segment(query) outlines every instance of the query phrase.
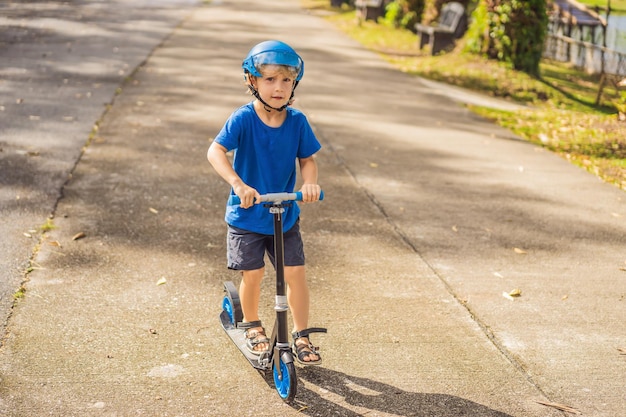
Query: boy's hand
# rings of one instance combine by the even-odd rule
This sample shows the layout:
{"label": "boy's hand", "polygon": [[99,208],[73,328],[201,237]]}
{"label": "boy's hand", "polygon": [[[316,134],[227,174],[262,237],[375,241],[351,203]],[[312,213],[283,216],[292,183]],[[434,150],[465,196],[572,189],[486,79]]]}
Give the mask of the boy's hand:
{"label": "boy's hand", "polygon": [[257,190],[243,183],[234,187],[233,186],[233,190],[240,199],[240,207],[246,209],[254,205],[259,199],[260,195]]}
{"label": "boy's hand", "polygon": [[306,203],[318,201],[320,197],[321,187],[317,184],[303,184],[300,190],[302,194],[302,201]]}

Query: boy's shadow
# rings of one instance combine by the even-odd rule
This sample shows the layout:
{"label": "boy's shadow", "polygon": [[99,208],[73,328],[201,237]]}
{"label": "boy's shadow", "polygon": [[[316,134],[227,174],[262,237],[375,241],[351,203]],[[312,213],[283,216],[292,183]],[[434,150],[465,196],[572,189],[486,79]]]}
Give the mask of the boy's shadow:
{"label": "boy's shadow", "polygon": [[328,415],[344,417],[360,416],[365,414],[375,416],[377,411],[399,416],[428,417],[457,417],[461,416],[486,417],[513,417],[508,414],[494,410],[480,404],[458,397],[444,394],[407,392],[395,387],[369,379],[350,376],[340,372],[322,368],[306,367],[298,369],[298,375],[305,383],[315,385],[321,389],[340,397],[349,405],[367,409],[365,412],[356,412],[328,399],[322,397],[316,392],[309,389],[303,384],[299,384],[297,396],[292,406],[303,414],[313,416]]}

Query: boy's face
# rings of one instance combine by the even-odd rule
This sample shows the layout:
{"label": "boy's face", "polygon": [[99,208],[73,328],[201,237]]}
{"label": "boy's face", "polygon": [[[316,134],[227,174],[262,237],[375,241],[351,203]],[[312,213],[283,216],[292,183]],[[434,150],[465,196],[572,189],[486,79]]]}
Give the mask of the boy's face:
{"label": "boy's face", "polygon": [[271,107],[279,108],[287,104],[290,99],[295,79],[292,72],[283,66],[277,65],[265,65],[260,71],[263,77],[258,77],[251,82],[257,89],[262,99],[268,103]]}

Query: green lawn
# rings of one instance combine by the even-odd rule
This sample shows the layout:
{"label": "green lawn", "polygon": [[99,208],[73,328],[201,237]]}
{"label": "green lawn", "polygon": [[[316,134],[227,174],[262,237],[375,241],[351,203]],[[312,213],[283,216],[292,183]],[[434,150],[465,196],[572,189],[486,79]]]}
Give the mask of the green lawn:
{"label": "green lawn", "polygon": [[[385,25],[369,21],[358,23],[354,11],[344,5],[341,9],[330,9],[329,0],[303,0],[304,7],[331,10],[326,18],[332,22],[341,30],[368,48],[377,52],[401,71],[418,76],[445,82],[508,100],[529,104],[533,110],[513,112],[499,111],[471,106],[472,111],[492,120],[527,140],[552,151],[622,189],[626,189],[626,122],[618,121],[616,106],[621,101],[626,104],[626,95],[622,99],[615,90],[607,89],[599,106],[594,105],[599,85],[599,76],[589,75],[567,65],[555,62],[541,62],[541,79],[533,78],[523,73],[512,70],[501,63],[457,51],[433,57],[418,50],[416,35],[407,30],[395,29]],[[626,0],[619,1],[613,0],[611,7],[626,5]]]}
{"label": "green lawn", "polygon": [[[583,4],[591,8],[596,7],[596,6],[602,8],[601,14],[604,14],[608,4],[607,0],[578,0],[578,2]],[[611,13],[626,13],[626,0],[610,0]]]}

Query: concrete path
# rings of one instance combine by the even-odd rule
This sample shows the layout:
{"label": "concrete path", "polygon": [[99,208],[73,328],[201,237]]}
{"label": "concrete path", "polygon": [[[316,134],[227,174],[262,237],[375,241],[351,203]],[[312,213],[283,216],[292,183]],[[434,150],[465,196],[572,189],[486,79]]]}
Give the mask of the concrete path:
{"label": "concrete path", "polygon": [[[418,80],[398,72],[321,19],[300,9],[297,1],[245,3],[229,0],[198,7],[124,84],[74,170],[54,211],[54,229],[44,235],[23,299],[15,306],[0,355],[0,412],[10,416],[148,415],[153,416],[502,416],[537,417],[571,415],[540,403],[563,404],[587,416],[620,416],[626,408],[624,389],[626,316],[626,206],[624,192],[486,122]],[[239,66],[249,47],[270,37],[285,40],[301,53],[307,66],[296,102],[307,114],[324,146],[318,158],[326,200],[302,208],[312,301],[312,325],[328,326],[330,333],[313,338],[323,347],[324,367],[299,369],[299,395],[292,407],[282,403],[271,386],[249,366],[218,325],[223,280],[237,280],[237,275],[225,269],[223,209],[228,188],[206,163],[206,148],[232,110],[247,101]],[[262,316],[268,325],[272,319],[272,277],[264,282]],[[512,299],[502,295],[519,288],[522,296]]]}
{"label": "concrete path", "polygon": [[80,157],[83,147],[97,127],[100,119],[114,100],[116,90],[198,3],[193,0],[67,0],[62,2],[48,1],[9,1],[0,3],[0,237],[0,266],[0,329],[4,331],[6,318],[9,314],[14,295],[21,285],[39,235],[50,214],[54,212],[62,188]]}

